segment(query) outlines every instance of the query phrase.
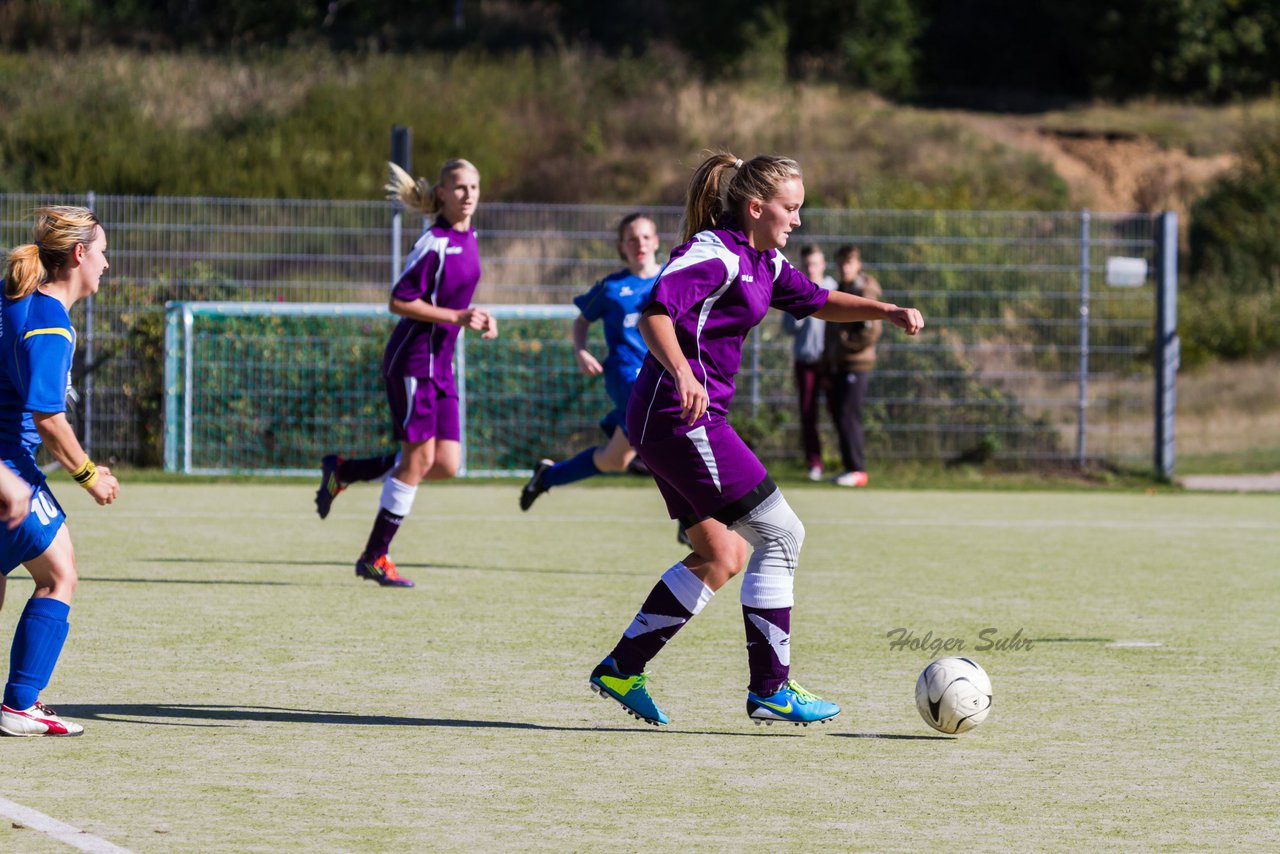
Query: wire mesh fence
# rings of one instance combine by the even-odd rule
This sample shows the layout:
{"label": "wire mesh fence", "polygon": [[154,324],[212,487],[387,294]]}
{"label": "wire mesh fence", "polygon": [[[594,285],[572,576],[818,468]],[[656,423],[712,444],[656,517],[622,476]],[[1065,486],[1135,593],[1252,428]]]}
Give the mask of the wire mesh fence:
{"label": "wire mesh fence", "polygon": [[[831,259],[839,245],[856,245],[890,301],[920,306],[929,326],[916,339],[886,331],[867,403],[868,453],[873,457],[1144,463],[1153,453],[1155,283],[1149,274],[1138,286],[1116,287],[1107,273],[1111,258],[1133,258],[1155,267],[1159,215],[1074,212],[943,212],[807,210],[787,252],[798,265],[800,243],[817,243]],[[42,203],[90,204],[107,227],[111,268],[98,295],[77,305],[72,319],[82,332],[73,378],[82,395],[76,416],[95,456],[160,466],[174,413],[165,411],[165,304],[174,301],[385,304],[393,269],[421,231],[419,218],[406,215],[398,241],[393,241],[392,208],[381,202],[0,195],[0,246],[29,241],[32,210]],[[633,207],[486,203],[476,216],[484,269],[478,303],[561,306],[621,264],[615,249],[615,223]],[[383,418],[376,344],[354,338],[318,354],[325,366],[307,388],[278,388],[283,379],[269,371],[247,372],[243,383],[259,383],[258,395],[234,424],[208,426],[246,444],[234,470],[266,469],[285,447],[312,447],[273,430],[246,430],[244,425],[297,421],[328,392],[326,372],[358,387],[372,419]],[[748,346],[733,413],[734,423],[767,460],[799,458],[789,340],[772,315],[756,330]],[[573,369],[551,371],[558,387],[539,387],[545,380],[522,373],[528,343],[492,350],[467,366],[477,407],[486,382],[503,387],[502,403],[515,418],[541,407],[568,406],[565,395],[604,400],[589,384],[568,382]],[[552,435],[517,430],[522,442],[500,448],[496,433],[477,433],[467,444],[471,471],[516,471],[540,456],[565,454],[591,433],[585,415],[579,422],[557,421]],[[648,208],[668,249],[679,227],[677,208]],[[528,333],[551,352],[568,325]],[[336,327],[306,334],[307,338],[356,334]],[[225,347],[245,330],[224,329]],[[527,339],[512,325],[513,343]]]}

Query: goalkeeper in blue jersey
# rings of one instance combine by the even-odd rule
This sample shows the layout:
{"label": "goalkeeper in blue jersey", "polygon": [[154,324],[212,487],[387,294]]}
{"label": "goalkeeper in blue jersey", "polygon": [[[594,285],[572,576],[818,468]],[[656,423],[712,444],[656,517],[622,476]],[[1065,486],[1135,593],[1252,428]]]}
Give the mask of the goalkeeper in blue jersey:
{"label": "goalkeeper in blue jersey", "polygon": [[11,736],[73,736],[82,734],[84,728],[57,715],[38,699],[51,677],[69,629],[68,612],[77,581],[74,551],[63,513],[34,457],[41,444],[101,506],[114,502],[120,485],[107,468],[95,466],[78,441],[64,411],[76,338],[68,312],[77,301],[98,291],[101,277],[108,267],[105,234],[95,215],[86,208],[55,206],[38,209],[33,242],[14,249],[8,256],[0,305],[0,461],[30,487],[29,511],[16,526],[12,499],[6,499],[9,526],[0,527],[0,573],[6,575],[21,563],[33,578],[36,587],[18,622],[11,651],[10,668],[0,708],[0,733]]}
{"label": "goalkeeper in blue jersey", "polygon": [[[636,456],[625,428],[627,403],[638,372],[648,351],[636,325],[660,271],[656,256],[659,243],[655,222],[641,214],[634,213],[625,217],[618,226],[618,253],[628,266],[598,281],[591,289],[574,300],[581,313],[573,325],[574,352],[579,369],[588,376],[604,375],[606,390],[615,407],[599,424],[608,439],[606,444],[585,449],[570,459],[557,463],[547,459],[540,460],[520,496],[520,508],[527,511],[539,496],[550,489],[600,474],[625,471]],[[602,366],[586,345],[589,324],[602,320],[608,354]]]}

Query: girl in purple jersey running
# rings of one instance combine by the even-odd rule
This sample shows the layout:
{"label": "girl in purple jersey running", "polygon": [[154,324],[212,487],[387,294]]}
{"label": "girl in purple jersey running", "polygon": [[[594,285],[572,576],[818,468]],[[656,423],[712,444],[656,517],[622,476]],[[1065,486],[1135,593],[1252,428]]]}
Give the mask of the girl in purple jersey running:
{"label": "girl in purple jersey running", "polygon": [[707,158],[695,172],[687,194],[682,245],[674,249],[639,323],[649,350],[628,404],[628,431],[639,456],[654,475],[672,517],[685,521],[693,552],[665,572],[618,643],[589,677],[593,691],[619,701],[627,712],[654,725],[669,721],[648,692],[644,667],[689,619],[698,613],[720,587],[746,567],[741,592],[750,674],[746,705],[748,715],[759,724],[780,720],[806,725],[836,717],[840,708],[802,689],[790,676],[790,611],[804,527],[762,465],[727,421],[744,339],[773,306],[801,319],[809,315],[836,322],[886,320],[913,335],[924,326],[920,311],[820,287],[790,265],[779,251],[799,224],[805,189],[797,162],[764,154],[746,162],[723,152]]}
{"label": "girl in purple jersey running", "polygon": [[388,554],[389,545],[411,508],[422,480],[440,480],[455,477],[461,461],[459,402],[452,362],[458,335],[464,327],[481,333],[481,338],[492,339],[498,335],[496,320],[487,310],[469,305],[482,273],[475,232],[470,224],[480,196],[478,169],[464,159],[446,161],[434,186],[414,179],[393,163],[387,193],[407,206],[435,218],[417,241],[391,294],[389,310],[401,318],[390,337],[383,359],[383,374],[395,435],[402,447],[397,455],[347,460],[333,453],[322,460],[322,481],[316,496],[317,513],[325,519],[337,494],[353,482],[384,478],[379,510],[365,548],[355,565],[355,574],[387,586],[412,587],[414,582],[399,575]]}

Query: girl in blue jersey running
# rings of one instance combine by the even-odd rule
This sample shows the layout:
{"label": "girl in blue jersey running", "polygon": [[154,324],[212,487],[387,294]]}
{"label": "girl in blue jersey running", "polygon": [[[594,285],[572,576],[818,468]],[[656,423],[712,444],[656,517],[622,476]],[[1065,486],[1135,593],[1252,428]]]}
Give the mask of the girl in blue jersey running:
{"label": "girl in blue jersey running", "polygon": [[106,467],[96,467],[77,439],[64,411],[76,336],[68,312],[77,301],[98,291],[101,276],[108,268],[105,233],[93,212],[79,207],[52,206],[38,210],[33,241],[9,253],[0,303],[0,461],[31,488],[30,511],[18,525],[0,529],[0,573],[6,575],[21,563],[35,581],[35,589],[18,622],[12,647],[10,671],[0,708],[0,733],[12,736],[71,736],[83,734],[83,726],[62,719],[38,700],[48,683],[67,637],[69,604],[77,583],[74,550],[62,511],[34,458],[41,444],[101,506],[114,502],[120,485]]}
{"label": "girl in blue jersey running", "polygon": [[[647,349],[637,327],[638,320],[660,271],[656,258],[659,242],[655,223],[643,214],[634,213],[623,218],[618,227],[617,250],[627,267],[601,279],[591,289],[574,300],[581,313],[574,321],[573,334],[575,357],[581,372],[592,377],[604,374],[606,390],[615,407],[599,424],[608,439],[607,444],[586,449],[568,460],[556,463],[549,459],[542,459],[520,494],[520,508],[527,511],[539,496],[550,489],[600,474],[624,471],[636,456],[625,427],[627,402]],[[596,320],[602,320],[609,354],[602,365],[586,347],[589,325]]]}

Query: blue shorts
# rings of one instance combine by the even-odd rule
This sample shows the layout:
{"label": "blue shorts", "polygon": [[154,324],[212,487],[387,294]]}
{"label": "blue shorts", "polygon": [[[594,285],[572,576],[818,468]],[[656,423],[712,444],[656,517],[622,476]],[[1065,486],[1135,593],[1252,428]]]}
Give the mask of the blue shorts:
{"label": "blue shorts", "polygon": [[627,436],[626,417],[627,406],[636,380],[634,376],[628,379],[618,378],[606,375],[606,391],[614,405],[614,409],[607,414],[598,424],[607,437],[611,437],[616,429],[621,429]]}
{"label": "blue shorts", "polygon": [[12,530],[0,524],[0,573],[6,576],[19,565],[44,553],[53,541],[66,519],[65,513],[44,481],[33,487],[30,513],[21,525]]}
{"label": "blue shorts", "polygon": [[387,397],[390,408],[395,438],[401,442],[418,443],[433,439],[457,442],[461,440],[459,397],[444,394],[430,378],[421,378],[390,376],[385,379]]}

